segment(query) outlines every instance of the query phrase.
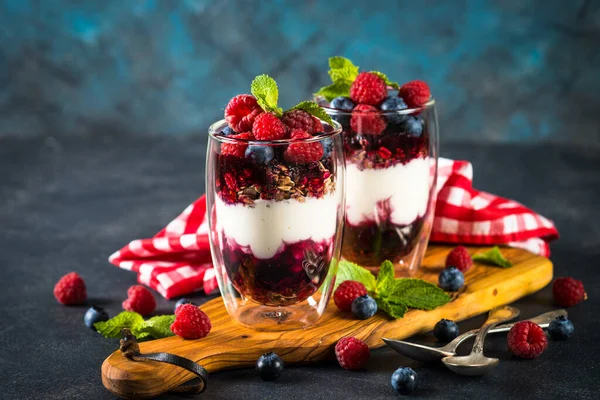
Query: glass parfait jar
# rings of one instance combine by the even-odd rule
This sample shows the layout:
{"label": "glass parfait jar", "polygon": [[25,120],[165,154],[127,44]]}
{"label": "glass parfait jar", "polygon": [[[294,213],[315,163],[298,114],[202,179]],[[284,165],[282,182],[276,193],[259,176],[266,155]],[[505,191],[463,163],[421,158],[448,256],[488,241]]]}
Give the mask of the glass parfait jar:
{"label": "glass parfait jar", "polygon": [[433,98],[421,107],[396,111],[380,111],[370,107],[364,111],[357,107],[350,111],[343,111],[332,108],[323,98],[317,100],[331,117],[342,125],[347,177],[346,202],[342,257],[376,272],[383,261],[390,260],[395,264],[397,275],[413,276],[423,259],[432,228],[436,196],[438,152],[438,127],[435,103]]}
{"label": "glass parfait jar", "polygon": [[[331,296],[340,255],[344,209],[345,173],[341,127],[323,124],[324,132],[309,138],[266,141],[259,141],[228,137],[222,132],[227,123],[223,120],[213,124],[209,129],[209,138],[206,173],[210,242],[217,280],[227,311],[239,323],[258,330],[282,330],[304,328],[314,323],[322,315]],[[289,156],[288,151],[299,144],[306,146],[323,146],[323,157],[317,162],[301,163]]]}

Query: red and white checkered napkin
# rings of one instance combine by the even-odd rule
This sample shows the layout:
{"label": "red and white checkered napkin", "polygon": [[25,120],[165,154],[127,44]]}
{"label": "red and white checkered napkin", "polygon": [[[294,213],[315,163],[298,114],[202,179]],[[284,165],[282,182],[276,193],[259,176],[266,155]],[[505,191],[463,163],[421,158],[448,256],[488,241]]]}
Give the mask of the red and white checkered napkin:
{"label": "red and white checkered napkin", "polygon": [[[484,245],[501,244],[521,248],[540,255],[549,256],[549,241],[558,238],[558,232],[551,221],[514,201],[472,189],[472,165],[466,161],[457,161],[440,158],[439,163],[438,196],[431,241],[439,242]],[[202,196],[189,206],[176,218],[152,238],[134,240],[109,257],[109,261],[119,267],[138,273],[138,281],[157,290],[160,294],[169,299],[203,289],[208,294],[218,289],[210,254],[206,213],[206,198]]]}

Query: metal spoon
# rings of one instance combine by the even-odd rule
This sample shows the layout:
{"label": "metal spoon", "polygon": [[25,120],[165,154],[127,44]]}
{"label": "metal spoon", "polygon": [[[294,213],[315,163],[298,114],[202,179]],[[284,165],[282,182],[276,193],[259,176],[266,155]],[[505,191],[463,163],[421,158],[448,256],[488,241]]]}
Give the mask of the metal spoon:
{"label": "metal spoon", "polygon": [[[399,340],[385,338],[381,339],[391,348],[397,352],[412,359],[423,362],[431,362],[440,360],[445,357],[454,356],[459,345],[466,340],[476,335],[480,329],[474,329],[460,335],[443,347],[435,347]],[[559,309],[554,311],[548,312],[527,320],[535,323],[543,328],[547,328],[550,323],[557,317],[562,315],[566,317],[569,315],[565,309]],[[491,329],[488,333],[508,332],[514,325],[516,323],[503,324]]]}
{"label": "metal spoon", "polygon": [[452,356],[443,358],[442,361],[450,370],[458,374],[472,376],[485,374],[499,364],[499,359],[495,358],[486,357],[483,353],[484,340],[490,329],[503,322],[513,319],[519,315],[519,310],[513,307],[507,306],[492,309],[486,322],[481,328],[477,334],[471,353],[467,356]]}

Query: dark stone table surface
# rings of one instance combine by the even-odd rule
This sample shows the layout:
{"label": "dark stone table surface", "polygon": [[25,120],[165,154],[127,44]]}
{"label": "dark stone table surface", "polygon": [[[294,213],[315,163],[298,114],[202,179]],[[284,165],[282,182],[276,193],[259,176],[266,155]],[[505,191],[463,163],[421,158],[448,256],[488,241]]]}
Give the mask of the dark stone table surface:
{"label": "dark stone table surface", "polygon": [[[108,264],[107,256],[133,238],[150,237],[204,191],[204,139],[122,138],[109,137],[93,138],[0,139],[0,399],[108,399],[114,397],[101,385],[100,368],[103,359],[118,347],[116,340],[104,339],[83,326],[82,317],[86,307],[62,307],[52,297],[53,285],[62,274],[76,270],[87,280],[89,302],[103,306],[113,315],[120,311],[127,287],[135,283],[135,275]],[[600,252],[600,156],[597,148],[572,148],[547,144],[527,145],[449,143],[442,146],[443,156],[468,159],[474,163],[476,187],[518,200],[555,221],[562,237],[551,246],[556,276],[571,275],[583,280],[590,300],[568,310],[577,330],[569,342],[551,342],[547,351],[535,361],[515,360],[507,353],[504,334],[488,339],[486,353],[501,359],[500,366],[487,376],[476,378],[459,377],[440,366],[422,366],[386,349],[374,350],[368,372],[345,372],[334,361],[312,366],[286,368],[284,375],[274,383],[262,383],[250,368],[212,374],[207,391],[199,399],[382,399],[394,397],[389,381],[392,372],[399,366],[412,366],[420,375],[420,388],[413,398],[564,399],[591,399],[600,397],[600,275],[598,271]],[[552,309],[551,293],[549,287],[516,303],[525,318]],[[479,326],[485,318],[481,316],[459,324],[462,331]],[[170,313],[174,302],[160,299],[157,312]],[[427,334],[418,340],[432,340]],[[206,297],[196,295],[198,302]]]}

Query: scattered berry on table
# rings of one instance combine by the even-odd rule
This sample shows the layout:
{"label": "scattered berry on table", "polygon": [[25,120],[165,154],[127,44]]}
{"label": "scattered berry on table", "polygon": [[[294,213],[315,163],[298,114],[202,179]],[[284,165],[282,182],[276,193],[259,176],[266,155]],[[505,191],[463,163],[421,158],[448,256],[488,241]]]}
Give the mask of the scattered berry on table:
{"label": "scattered berry on table", "polygon": [[361,282],[348,280],[341,283],[337,288],[334,293],[334,302],[339,309],[343,311],[352,311],[352,304],[355,299],[361,296],[364,296],[368,294],[366,287]]}
{"label": "scattered berry on table", "polygon": [[94,326],[95,322],[108,321],[109,317],[106,311],[102,308],[95,306],[91,306],[87,311],[84,316],[84,322],[87,327],[91,329],[96,330]]}
{"label": "scattered berry on table", "polygon": [[418,388],[418,376],[415,371],[411,368],[407,367],[400,367],[392,374],[391,379],[391,384],[393,388],[398,394],[407,395],[411,393]]}
{"label": "scattered berry on table", "polygon": [[350,97],[353,102],[374,106],[378,106],[384,100],[388,93],[387,90],[387,86],[384,80],[377,75],[369,72],[362,72],[357,76],[350,89]]}
{"label": "scattered berry on table", "polygon": [[[282,122],[291,130],[300,129],[312,135],[315,131],[315,123],[312,116],[307,112],[303,110],[296,109],[285,112],[282,117]],[[323,128],[319,128],[319,132],[320,130]]]}
{"label": "scattered berry on table", "polygon": [[399,90],[399,95],[405,102],[407,106],[412,108],[421,106],[429,101],[431,97],[431,93],[427,83],[419,80],[415,80],[407,83],[401,86]]}
{"label": "scattered berry on table", "polygon": [[278,140],[283,139],[287,136],[288,129],[284,123],[276,116],[270,113],[264,113],[257,116],[252,127],[252,133],[257,140]]}
{"label": "scattered berry on table", "polygon": [[359,104],[353,109],[350,121],[351,129],[356,133],[368,135],[379,135],[384,131],[387,125],[379,110],[372,106],[363,104]]}
{"label": "scattered berry on table", "polygon": [[396,96],[387,96],[380,106],[381,110],[386,113],[385,116],[388,122],[394,124],[398,124],[406,119],[406,115],[401,114],[392,112],[397,111],[403,110],[407,108],[407,106],[404,101],[400,97]]}
{"label": "scattered berry on table", "polygon": [[574,327],[570,320],[569,320],[564,316],[559,316],[549,324],[548,328],[548,332],[550,336],[553,340],[565,340],[571,337],[574,331]]}
{"label": "scattered berry on table", "polygon": [[[319,161],[323,156],[324,151],[323,146],[317,141],[312,142],[295,142],[290,143],[284,153],[285,160],[291,163],[304,164]],[[307,139],[313,136],[303,130],[293,130],[291,133],[291,139]]]}
{"label": "scattered berry on table", "polygon": [[251,145],[247,147],[245,153],[245,157],[252,160],[255,163],[261,165],[267,164],[269,162],[274,158],[274,151],[272,147],[266,146]]}
{"label": "scattered berry on table", "polygon": [[225,126],[221,131],[220,133],[225,136],[228,136],[236,134],[236,132],[229,126]]}
{"label": "scattered berry on table", "polygon": [[191,304],[197,307],[198,305],[192,301],[188,299],[184,298],[180,298],[176,303],[174,308],[174,312],[176,312],[178,308],[182,305],[187,304]]}
{"label": "scattered berry on table", "polygon": [[507,336],[507,342],[509,350],[516,356],[527,359],[532,359],[537,357],[548,347],[548,341],[542,328],[538,325],[530,321],[522,321],[516,323],[510,330]]}
{"label": "scattered berry on table", "polygon": [[352,303],[351,308],[352,313],[358,318],[363,320],[372,317],[376,313],[378,308],[376,301],[372,297],[367,295],[357,297]]}
{"label": "scattered berry on table", "polygon": [[330,104],[330,107],[338,110],[350,112],[355,107],[355,103],[349,98],[344,96],[340,96],[333,99]]}
{"label": "scattered berry on table", "polygon": [[330,156],[333,150],[333,139],[331,138],[327,138],[323,140],[322,139],[321,143],[324,152],[323,157],[326,158]]}
{"label": "scattered berry on table", "polygon": [[464,276],[462,272],[454,266],[446,267],[439,275],[438,282],[439,287],[447,291],[458,291],[464,284]]}
{"label": "scattered berry on table", "polygon": [[82,304],[86,301],[87,295],[86,286],[84,280],[76,272],[72,272],[65,275],[55,284],[53,292],[54,296],[59,303],[65,305],[78,305]]}
{"label": "scattered berry on table", "polygon": [[[225,142],[221,144],[221,155],[231,155],[239,158],[243,158],[248,145],[240,141],[239,143],[229,143]],[[248,132],[229,136],[229,138],[236,139],[255,140],[252,134]]]}
{"label": "scattered berry on table", "polygon": [[122,302],[123,309],[129,311],[133,311],[145,316],[153,312],[156,307],[156,302],[154,297],[152,293],[146,287],[139,285],[134,285],[129,288],[127,292],[128,298]]}
{"label": "scattered berry on table", "polygon": [[423,132],[423,121],[413,116],[408,116],[400,123],[399,130],[409,135],[417,137],[421,136]]}
{"label": "scattered berry on table", "polygon": [[433,332],[434,336],[441,342],[449,342],[453,340],[457,337],[459,333],[459,329],[456,323],[453,321],[445,319],[440,319],[442,320],[438,321],[434,327]]}
{"label": "scattered berry on table", "polygon": [[256,365],[256,369],[258,373],[262,380],[267,381],[274,381],[280,376],[284,369],[284,363],[280,357],[276,354],[272,352],[268,352],[260,356],[257,361]]}
{"label": "scattered berry on table", "polygon": [[184,339],[198,339],[206,337],[209,333],[212,327],[209,317],[201,309],[194,305],[190,304],[185,304],[176,309],[175,319],[170,328],[173,333]]}
{"label": "scattered berry on table", "polygon": [[254,96],[246,94],[241,94],[231,99],[225,109],[225,118],[229,126],[236,132],[245,132],[251,130],[255,119],[257,116],[263,113],[263,111],[258,104],[256,99]]}
{"label": "scattered berry on table", "polygon": [[584,300],[586,295],[583,284],[580,280],[575,279],[571,277],[560,277],[555,279],[552,290],[554,302],[558,305],[564,307],[571,307],[579,303]]}
{"label": "scattered berry on table", "polygon": [[457,246],[449,253],[446,259],[445,263],[445,267],[454,266],[462,272],[464,273],[470,269],[473,263],[472,259],[467,249],[463,246]]}
{"label": "scattered berry on table", "polygon": [[338,361],[341,367],[348,370],[357,370],[366,367],[370,357],[370,350],[366,343],[353,337],[344,337],[338,341],[335,347],[335,353]]}

